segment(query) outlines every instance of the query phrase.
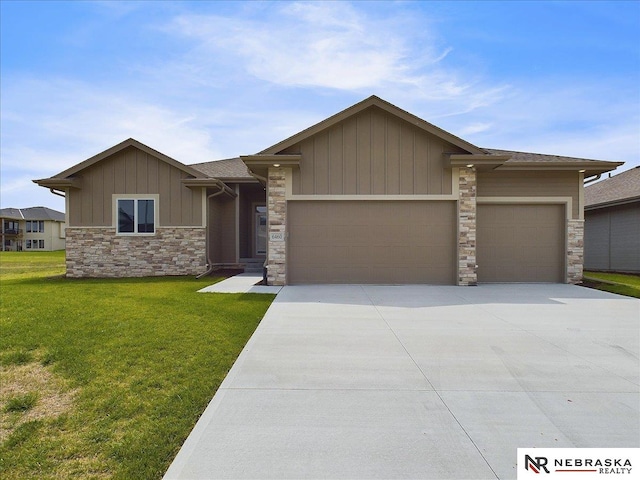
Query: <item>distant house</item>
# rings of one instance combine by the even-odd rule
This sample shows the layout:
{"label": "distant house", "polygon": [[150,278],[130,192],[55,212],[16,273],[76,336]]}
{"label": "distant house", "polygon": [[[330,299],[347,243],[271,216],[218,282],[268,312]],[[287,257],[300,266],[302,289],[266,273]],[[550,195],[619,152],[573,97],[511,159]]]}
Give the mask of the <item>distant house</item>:
{"label": "distant house", "polygon": [[585,269],[592,270],[640,273],[640,166],[585,187]]}
{"label": "distant house", "polygon": [[67,197],[67,276],[78,277],[181,275],[207,273],[211,268],[254,263],[260,266],[266,261],[268,282],[273,285],[322,283],[427,284],[472,285],[482,282],[579,282],[583,276],[583,179],[613,170],[622,163],[560,156],[480,148],[374,95],[258,153],[225,160],[186,165],[135,140],[127,140],[52,177],[34,181]]}
{"label": "distant house", "polygon": [[65,249],[65,214],[61,212],[45,207],[32,207],[23,209],[7,208],[0,210],[1,236],[2,251],[52,251]]}

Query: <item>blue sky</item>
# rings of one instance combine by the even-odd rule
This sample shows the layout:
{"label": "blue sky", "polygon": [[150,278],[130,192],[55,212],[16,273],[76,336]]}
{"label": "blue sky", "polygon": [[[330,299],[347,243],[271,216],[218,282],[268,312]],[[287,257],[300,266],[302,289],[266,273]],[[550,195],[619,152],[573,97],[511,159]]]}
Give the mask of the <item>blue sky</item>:
{"label": "blue sky", "polygon": [[131,137],[187,164],[255,153],[373,94],[479,146],[627,162],[622,171],[640,164],[640,1],[506,2],[179,2],[51,1],[35,2],[2,0],[1,7],[0,155],[2,207],[47,206],[64,211],[64,200],[31,183],[31,179],[48,177]]}

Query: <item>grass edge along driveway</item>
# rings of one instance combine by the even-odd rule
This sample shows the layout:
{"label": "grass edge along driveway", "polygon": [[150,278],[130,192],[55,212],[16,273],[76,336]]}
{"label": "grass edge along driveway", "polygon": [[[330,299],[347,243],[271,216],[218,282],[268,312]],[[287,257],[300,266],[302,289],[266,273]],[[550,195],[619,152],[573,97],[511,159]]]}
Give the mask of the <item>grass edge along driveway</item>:
{"label": "grass edge along driveway", "polygon": [[4,479],[49,478],[79,478],[156,479],[162,476],[273,300],[273,295],[237,294],[197,294],[197,290],[216,281],[211,278],[173,277],[133,279],[64,279],[64,252],[0,252],[1,316],[0,323],[0,477]]}

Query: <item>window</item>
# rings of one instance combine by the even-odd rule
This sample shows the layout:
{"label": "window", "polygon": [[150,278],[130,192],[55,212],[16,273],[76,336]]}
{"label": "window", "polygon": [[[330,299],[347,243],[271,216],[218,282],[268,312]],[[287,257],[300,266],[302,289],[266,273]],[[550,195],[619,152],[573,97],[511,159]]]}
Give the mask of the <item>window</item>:
{"label": "window", "polygon": [[38,240],[38,248],[43,249],[45,248],[44,244],[44,240]]}
{"label": "window", "polygon": [[27,249],[31,249],[32,247],[32,241],[28,239],[27,241],[26,239],[26,243],[25,248]]}
{"label": "window", "polygon": [[44,231],[44,221],[37,221],[33,220],[35,221],[26,221],[26,232],[29,233],[43,233]]}
{"label": "window", "polygon": [[155,199],[117,199],[117,233],[122,234],[151,234],[155,233]]}

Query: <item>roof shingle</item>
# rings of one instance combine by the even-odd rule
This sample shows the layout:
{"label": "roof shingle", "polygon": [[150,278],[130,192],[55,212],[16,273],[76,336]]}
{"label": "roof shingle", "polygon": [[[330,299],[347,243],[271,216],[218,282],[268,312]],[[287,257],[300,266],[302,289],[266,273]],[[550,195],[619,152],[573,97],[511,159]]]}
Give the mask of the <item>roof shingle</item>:
{"label": "roof shingle", "polygon": [[629,201],[635,199],[640,200],[640,166],[639,166],[616,175],[594,184],[585,187],[585,207],[593,207],[598,205]]}

